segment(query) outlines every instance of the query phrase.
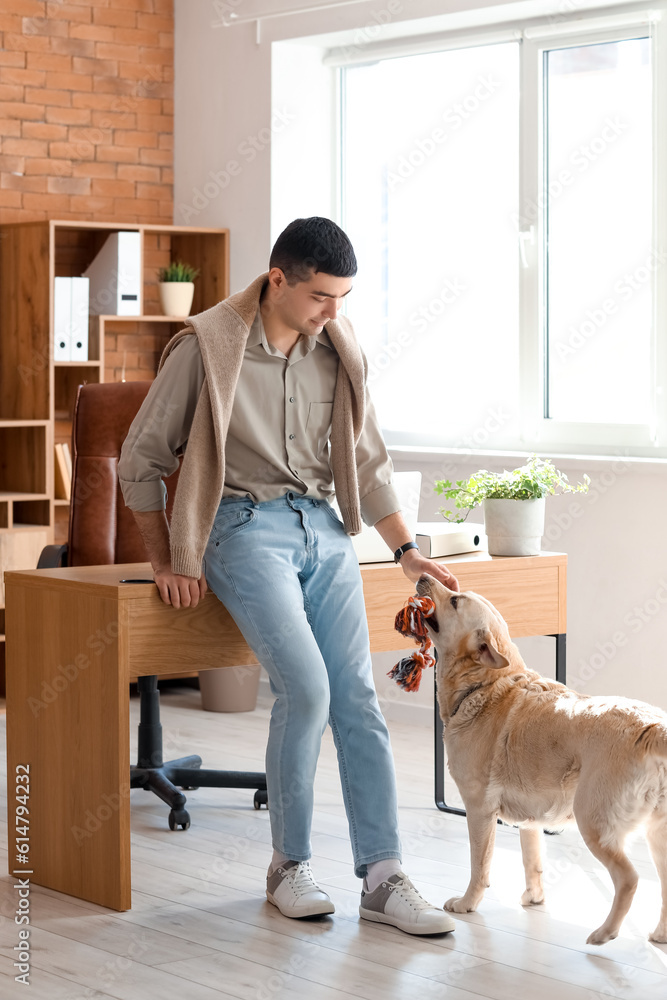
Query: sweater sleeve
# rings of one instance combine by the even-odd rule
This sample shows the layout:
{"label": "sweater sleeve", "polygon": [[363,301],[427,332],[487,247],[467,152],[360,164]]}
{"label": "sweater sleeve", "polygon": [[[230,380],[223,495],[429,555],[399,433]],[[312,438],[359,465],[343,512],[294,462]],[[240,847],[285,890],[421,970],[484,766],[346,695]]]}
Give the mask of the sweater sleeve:
{"label": "sweater sleeve", "polygon": [[193,334],[184,337],[174,348],[161,368],[131,426],[122,448],[118,468],[119,480],[126,506],[139,512],[165,509],[167,492],[162,480],[175,472],[179,464],[179,455],[184,451],[204,377],[204,370],[197,337]]}
{"label": "sweater sleeve", "polygon": [[402,509],[392,482],[393,464],[385,446],[373,403],[366,386],[366,415],[363,429],[356,448],[356,458],[362,518],[367,525],[372,526],[385,517]]}

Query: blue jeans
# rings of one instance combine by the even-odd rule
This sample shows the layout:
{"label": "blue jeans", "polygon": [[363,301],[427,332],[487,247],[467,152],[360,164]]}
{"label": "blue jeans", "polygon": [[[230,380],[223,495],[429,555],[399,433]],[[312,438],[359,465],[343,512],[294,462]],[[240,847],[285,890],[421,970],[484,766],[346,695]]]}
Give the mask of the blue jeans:
{"label": "blue jeans", "polygon": [[255,655],[267,671],[275,701],[272,710],[266,754],[266,769],[273,847],[295,861],[309,860],[314,780],[323,732],[329,721],[336,747],[356,873],[363,878],[370,862],[400,856],[395,775],[388,731],[378,704],[372,676],[368,631],[359,566],[353,546],[333,508],[328,503],[290,492],[277,499],[257,504],[248,498],[224,498],[220,503],[205,555],[204,568],[208,585],[229,611]]}

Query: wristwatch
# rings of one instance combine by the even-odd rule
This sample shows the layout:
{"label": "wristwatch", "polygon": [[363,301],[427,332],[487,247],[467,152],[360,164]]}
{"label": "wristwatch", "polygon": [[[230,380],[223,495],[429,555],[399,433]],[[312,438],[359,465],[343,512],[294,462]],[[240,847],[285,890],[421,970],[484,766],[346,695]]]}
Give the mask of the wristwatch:
{"label": "wristwatch", "polygon": [[395,563],[399,563],[401,558],[405,552],[411,549],[417,549],[419,548],[418,544],[414,541],[409,541],[397,549],[394,554],[394,559]]}

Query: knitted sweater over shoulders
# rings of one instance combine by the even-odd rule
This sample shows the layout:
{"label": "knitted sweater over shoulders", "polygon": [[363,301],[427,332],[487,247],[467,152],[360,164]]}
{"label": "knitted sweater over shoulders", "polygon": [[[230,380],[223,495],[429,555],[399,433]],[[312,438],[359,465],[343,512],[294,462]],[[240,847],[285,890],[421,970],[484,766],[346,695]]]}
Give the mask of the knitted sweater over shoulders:
{"label": "knitted sweater over shoulders", "polygon": [[[261,295],[269,277],[265,272],[243,291],[188,319],[188,326],[174,336],[165,347],[159,369],[181,338],[194,333],[198,338],[205,375],[191,427],[174,500],[171,522],[171,555],[173,572],[197,578],[201,575],[202,560],[223,490],[225,475],[225,444],[235,392],[249,332],[259,307]],[[334,396],[330,456],[336,494],[346,531],[351,535],[358,534],[362,528],[355,450],[364,423],[366,363],[350,322],[344,317],[327,322],[326,331],[340,359]]]}

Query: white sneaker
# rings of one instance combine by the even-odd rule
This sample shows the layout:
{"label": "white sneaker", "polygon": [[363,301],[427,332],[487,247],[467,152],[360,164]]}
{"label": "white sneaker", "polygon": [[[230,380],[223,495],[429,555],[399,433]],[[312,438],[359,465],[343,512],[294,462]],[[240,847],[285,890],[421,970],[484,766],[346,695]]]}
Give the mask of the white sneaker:
{"label": "white sneaker", "polygon": [[267,885],[266,894],[269,901],[278,907],[282,914],[289,917],[296,918],[333,913],[335,908],[329,896],[314,882],[309,862],[287,861],[267,875]]}
{"label": "white sneaker", "polygon": [[407,876],[401,871],[382,882],[375,890],[369,893],[364,880],[359,911],[361,917],[368,920],[390,924],[410,934],[429,935],[451,932],[455,929],[455,922],[443,909],[439,909],[429,903],[423,898]]}

